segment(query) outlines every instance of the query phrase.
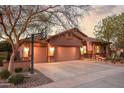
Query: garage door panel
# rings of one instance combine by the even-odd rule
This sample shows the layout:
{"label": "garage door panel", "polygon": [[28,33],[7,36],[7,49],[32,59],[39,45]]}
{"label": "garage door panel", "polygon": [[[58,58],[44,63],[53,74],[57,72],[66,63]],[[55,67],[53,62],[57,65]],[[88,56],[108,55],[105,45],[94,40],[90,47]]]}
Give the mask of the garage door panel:
{"label": "garage door panel", "polygon": [[34,47],[34,62],[36,63],[43,62],[47,62],[47,48],[45,47]]}
{"label": "garage door panel", "polygon": [[56,52],[56,61],[63,61],[74,60],[78,60],[80,57],[80,52],[78,47],[57,47]]}

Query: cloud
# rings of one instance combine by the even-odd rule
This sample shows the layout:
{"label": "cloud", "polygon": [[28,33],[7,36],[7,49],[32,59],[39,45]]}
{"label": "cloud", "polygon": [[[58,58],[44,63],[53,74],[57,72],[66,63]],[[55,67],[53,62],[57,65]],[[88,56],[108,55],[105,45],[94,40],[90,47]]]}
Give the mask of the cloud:
{"label": "cloud", "polygon": [[97,5],[95,6],[91,6],[92,8],[90,12],[97,15],[101,15],[109,13],[112,13],[113,11],[117,6],[113,5]]}
{"label": "cloud", "polygon": [[93,5],[95,6],[90,6],[90,8],[89,13],[82,17],[81,23],[78,25],[80,25],[80,29],[89,36],[94,37],[93,33],[94,31],[94,26],[98,24],[98,22],[102,20],[104,18],[108,16],[111,16],[116,14],[117,15],[123,12],[124,12],[124,5],[115,5],[117,6],[113,5]]}

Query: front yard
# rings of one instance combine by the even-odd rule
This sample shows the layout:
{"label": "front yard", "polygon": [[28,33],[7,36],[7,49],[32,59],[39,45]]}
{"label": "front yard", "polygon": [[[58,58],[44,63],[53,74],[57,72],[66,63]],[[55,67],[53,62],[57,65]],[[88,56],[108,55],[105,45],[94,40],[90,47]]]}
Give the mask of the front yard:
{"label": "front yard", "polygon": [[[28,88],[35,87],[40,85],[47,84],[53,82],[53,80],[51,80],[51,79],[47,77],[43,74],[35,70],[35,74],[31,74],[29,73],[31,72],[27,71],[16,72],[11,75],[6,79],[1,79],[0,77],[0,88]],[[15,75],[21,75],[21,76],[15,77],[11,79],[11,81],[12,83],[9,82],[9,78],[10,78]],[[24,75],[24,79],[22,82],[22,75],[23,77]],[[1,66],[0,70],[3,69]],[[13,84],[15,82],[18,84]],[[5,78],[5,75],[4,76]]]}
{"label": "front yard", "polygon": [[[10,75],[9,77],[5,79],[0,79],[0,87],[3,88],[21,88],[40,87],[124,87],[124,80],[122,76],[124,75],[122,75],[124,72],[124,64],[120,63],[121,62],[116,62],[116,64],[114,64],[110,61],[101,61],[85,59],[85,60],[64,61],[62,62],[44,63],[39,63],[35,64],[35,74],[32,75],[28,70],[22,70],[18,67],[13,74],[13,75]],[[24,76],[24,80],[20,83],[18,84],[8,83],[8,79],[9,78],[14,75],[18,75],[20,75],[20,74]],[[20,77],[16,78],[16,80],[14,76],[14,82],[20,80]],[[118,76],[119,77],[115,78],[112,77],[116,77],[117,74]],[[1,70],[4,67],[0,67]],[[98,83],[100,82],[102,82],[103,83]],[[109,80],[106,79],[108,78]],[[102,81],[104,80],[105,82]],[[116,84],[111,84],[114,83]],[[12,79],[13,81],[13,78]],[[98,82],[97,81],[98,79]],[[95,86],[92,86],[93,85]]]}

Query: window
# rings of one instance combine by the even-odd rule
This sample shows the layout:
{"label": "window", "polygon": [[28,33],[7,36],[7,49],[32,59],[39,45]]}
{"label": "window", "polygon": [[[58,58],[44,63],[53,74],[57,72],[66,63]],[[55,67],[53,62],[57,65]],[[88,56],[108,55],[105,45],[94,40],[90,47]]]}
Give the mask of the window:
{"label": "window", "polygon": [[81,55],[85,54],[83,52],[83,47],[80,47],[80,51]]}
{"label": "window", "polygon": [[97,45],[96,48],[96,53],[100,53],[100,46]]}
{"label": "window", "polygon": [[23,57],[26,57],[24,58],[29,57],[29,48],[28,47],[24,47],[23,52]]}

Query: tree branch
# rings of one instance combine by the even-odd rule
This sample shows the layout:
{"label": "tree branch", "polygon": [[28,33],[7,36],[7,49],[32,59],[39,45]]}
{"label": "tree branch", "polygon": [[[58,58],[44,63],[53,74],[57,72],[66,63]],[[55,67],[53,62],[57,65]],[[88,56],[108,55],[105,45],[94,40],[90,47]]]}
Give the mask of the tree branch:
{"label": "tree branch", "polygon": [[7,32],[5,24],[2,22],[1,24],[3,28],[3,30],[5,34],[10,40],[12,45],[14,46],[14,43],[11,37]]}
{"label": "tree branch", "polygon": [[6,38],[1,36],[0,37],[1,38],[3,39],[6,40]]}
{"label": "tree branch", "polygon": [[19,8],[19,12],[16,19],[15,20],[14,25],[13,23],[12,32],[13,30],[16,37],[18,43],[19,40],[19,36],[17,36],[16,28],[15,28],[17,23],[20,18],[22,10],[22,6],[20,4]]}
{"label": "tree branch", "polygon": [[10,14],[10,10],[11,12],[10,7],[11,6],[6,7],[5,5],[5,10],[7,18],[8,17],[10,25],[13,26],[12,21]]}
{"label": "tree branch", "polygon": [[36,12],[35,10],[34,14],[32,8],[29,13],[29,16],[25,22],[18,36],[19,36],[20,39],[21,34],[26,31],[26,29],[28,25],[31,21],[31,18],[37,14],[41,13],[50,9],[57,7],[58,5],[54,6],[50,6],[46,8],[41,10],[42,11],[38,11],[39,8],[37,6]]}

